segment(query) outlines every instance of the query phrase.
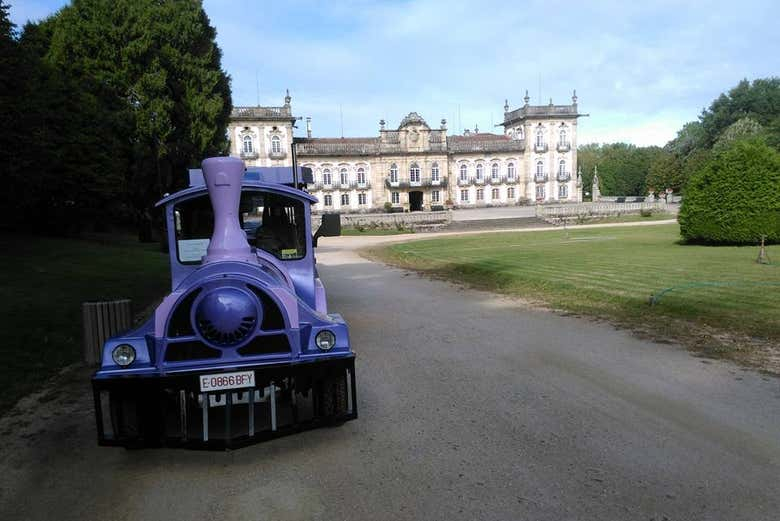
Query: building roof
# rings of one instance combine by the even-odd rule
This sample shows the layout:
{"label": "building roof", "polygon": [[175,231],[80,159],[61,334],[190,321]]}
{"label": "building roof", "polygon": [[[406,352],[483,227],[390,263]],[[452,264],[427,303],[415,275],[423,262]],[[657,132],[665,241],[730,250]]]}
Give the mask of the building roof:
{"label": "building roof", "polygon": [[490,152],[523,151],[525,148],[525,141],[513,139],[506,135],[501,134],[483,133],[471,133],[464,135],[454,135],[447,138],[448,152],[458,152],[462,153],[475,152]]}
{"label": "building roof", "polygon": [[504,119],[503,126],[511,125],[512,123],[526,119],[530,117],[537,118],[576,118],[583,115],[578,113],[576,103],[569,105],[555,105],[551,104],[538,106],[526,105],[518,109],[504,113]]}
{"label": "building roof", "polygon": [[258,121],[269,120],[274,121],[285,120],[296,121],[292,115],[290,106],[286,105],[281,107],[259,106],[241,106],[235,107],[231,110],[230,119],[237,121]]}
{"label": "building roof", "polygon": [[376,155],[379,151],[379,138],[375,137],[355,137],[353,138],[295,138],[296,147],[295,150],[297,156],[331,156],[350,155],[354,156],[369,155]]}

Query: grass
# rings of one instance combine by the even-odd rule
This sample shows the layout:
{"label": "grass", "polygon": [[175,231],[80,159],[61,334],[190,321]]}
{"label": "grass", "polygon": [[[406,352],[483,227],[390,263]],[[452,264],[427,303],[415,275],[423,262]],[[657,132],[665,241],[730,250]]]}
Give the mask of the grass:
{"label": "grass", "polygon": [[[712,355],[734,358],[749,357],[754,342],[778,346],[780,337],[780,245],[767,248],[772,265],[756,264],[758,247],[710,247],[679,244],[679,226],[670,224],[647,227],[609,228],[527,233],[501,233],[423,240],[393,245],[371,253],[387,262],[481,288],[522,297],[564,311],[607,319],[617,324],[661,338],[679,341]],[[667,288],[675,288],[661,295],[657,305],[649,306],[650,297]]]}
{"label": "grass", "polygon": [[0,262],[0,329],[4,336],[0,349],[0,412],[7,410],[22,396],[35,389],[65,366],[82,360],[82,332],[81,303],[88,300],[131,298],[135,312],[142,310],[168,291],[170,282],[167,254],[160,253],[159,244],[140,244],[132,240],[112,239],[108,241],[65,239],[0,235],[0,248],[3,252]]}
{"label": "grass", "polygon": [[383,236],[407,234],[414,233],[408,229],[399,230],[395,228],[390,228],[386,229],[378,228],[373,229],[367,228],[361,231],[361,230],[354,228],[342,228],[342,235],[347,236]]}

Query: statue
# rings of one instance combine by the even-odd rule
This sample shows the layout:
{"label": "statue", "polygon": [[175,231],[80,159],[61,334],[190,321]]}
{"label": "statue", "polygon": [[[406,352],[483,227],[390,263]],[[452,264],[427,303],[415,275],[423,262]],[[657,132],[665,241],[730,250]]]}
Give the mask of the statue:
{"label": "statue", "polygon": [[592,201],[597,202],[600,198],[600,193],[598,177],[597,170],[597,166],[594,166],[594,172],[592,186]]}

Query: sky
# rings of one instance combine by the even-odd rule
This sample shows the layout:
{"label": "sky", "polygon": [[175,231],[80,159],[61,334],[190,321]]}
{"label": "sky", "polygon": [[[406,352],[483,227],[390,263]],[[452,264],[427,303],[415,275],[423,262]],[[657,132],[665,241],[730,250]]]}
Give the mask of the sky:
{"label": "sky", "polygon": [[[225,69],[232,78],[233,105],[282,105],[286,89],[290,90],[294,116],[311,117],[314,137],[377,136],[381,118],[393,129],[410,110],[420,113],[434,129],[446,118],[450,135],[466,128],[500,133],[505,99],[512,109],[520,107],[527,88],[532,104],[568,104],[576,88],[579,111],[589,115],[579,120],[578,143],[625,141],[640,146],[666,144],[687,121],[693,120],[720,94],[743,80],[780,75],[780,40],[775,22],[780,18],[780,3],[776,0],[744,0],[740,2],[614,1],[569,1],[509,2],[449,0],[368,1],[247,0],[204,0],[204,8],[216,29]],[[9,0],[14,23],[43,19],[67,3],[61,0]],[[305,123],[300,122],[295,135],[305,134]]]}

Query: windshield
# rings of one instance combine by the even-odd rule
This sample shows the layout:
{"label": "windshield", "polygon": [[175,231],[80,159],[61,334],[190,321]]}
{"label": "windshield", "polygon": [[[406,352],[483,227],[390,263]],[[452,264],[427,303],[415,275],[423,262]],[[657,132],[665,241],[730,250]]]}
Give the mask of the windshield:
{"label": "windshield", "polygon": [[[305,218],[304,203],[297,199],[282,195],[256,190],[243,190],[241,196],[239,214],[240,223],[246,234],[249,243],[283,260],[291,260],[303,258],[306,252]],[[177,253],[178,261],[184,264],[198,264],[206,252],[213,229],[213,213],[208,194],[181,202],[174,207],[174,213]]]}

